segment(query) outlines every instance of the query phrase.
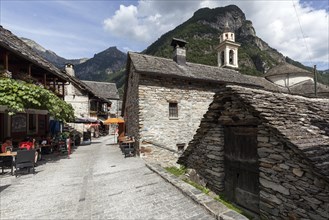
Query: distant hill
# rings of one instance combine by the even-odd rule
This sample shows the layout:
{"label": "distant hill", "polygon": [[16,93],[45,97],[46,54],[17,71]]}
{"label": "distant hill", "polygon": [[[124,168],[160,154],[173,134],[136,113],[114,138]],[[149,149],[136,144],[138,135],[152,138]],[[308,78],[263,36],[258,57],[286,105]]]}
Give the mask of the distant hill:
{"label": "distant hill", "polygon": [[41,56],[53,64],[60,69],[63,69],[65,66],[65,64],[70,63],[74,65],[76,65],[84,62],[89,59],[85,58],[77,59],[66,59],[60,56],[58,56],[55,52],[46,49],[34,41],[30,39],[25,38],[21,38],[21,40],[22,40],[27,44],[35,51]]}
{"label": "distant hill", "polygon": [[66,63],[70,63],[74,65],[76,77],[82,80],[113,82],[116,83],[118,89],[121,96],[123,94],[124,76],[124,70],[127,58],[126,54],[122,52],[115,47],[111,47],[99,53],[95,54],[93,58],[87,59],[88,58],[74,59],[66,59],[57,55],[57,54],[50,50],[46,49],[34,41],[26,38],[20,38],[42,57],[53,64],[60,69],[64,69]]}
{"label": "distant hill", "polygon": [[127,57],[126,54],[122,52],[115,47],[111,47],[101,52],[96,54],[95,54],[93,58],[88,59],[86,62],[76,65],[75,64],[75,68],[76,76],[80,79],[84,80],[103,81],[110,81],[113,77],[112,75],[125,67]]}

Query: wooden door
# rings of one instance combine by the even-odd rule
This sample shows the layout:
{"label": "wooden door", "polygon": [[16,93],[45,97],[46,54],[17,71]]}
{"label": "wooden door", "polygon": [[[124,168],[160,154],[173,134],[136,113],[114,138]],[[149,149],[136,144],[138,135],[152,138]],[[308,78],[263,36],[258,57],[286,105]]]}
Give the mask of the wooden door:
{"label": "wooden door", "polygon": [[224,143],[225,160],[224,164],[225,168],[225,194],[230,200],[247,209],[259,213],[259,168],[257,150],[257,127],[247,126],[229,126],[224,128],[224,137],[225,145]]}

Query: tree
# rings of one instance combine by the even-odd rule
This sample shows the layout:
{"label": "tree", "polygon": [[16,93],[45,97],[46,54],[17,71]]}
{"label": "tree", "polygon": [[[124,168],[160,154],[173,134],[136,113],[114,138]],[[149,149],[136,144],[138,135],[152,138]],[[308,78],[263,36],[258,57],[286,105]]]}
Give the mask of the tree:
{"label": "tree", "polygon": [[9,114],[14,114],[18,112],[24,112],[24,110],[29,108],[38,109],[48,110],[50,115],[58,120],[65,121],[74,121],[74,110],[72,106],[64,101],[48,90],[34,84],[31,84],[24,81],[15,80],[7,78],[0,78],[0,105],[8,106],[9,110]]}

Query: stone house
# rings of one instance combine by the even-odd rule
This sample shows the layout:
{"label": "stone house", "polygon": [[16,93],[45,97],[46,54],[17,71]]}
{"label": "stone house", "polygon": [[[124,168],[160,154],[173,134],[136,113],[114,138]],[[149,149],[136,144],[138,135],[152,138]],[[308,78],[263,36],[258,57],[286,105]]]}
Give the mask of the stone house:
{"label": "stone house", "polygon": [[[91,88],[75,77],[72,64],[67,64],[65,70],[61,70],[56,67],[40,56],[23,41],[8,30],[0,26],[0,71],[4,73],[9,78],[31,82],[51,91],[67,102],[72,104],[75,111],[75,116],[80,117],[89,117],[93,116],[96,120],[98,115],[108,115],[108,107],[107,105],[111,103],[107,98],[93,92]],[[22,139],[26,136],[42,136],[49,133],[50,118],[47,110],[33,109],[26,109],[24,113],[20,113],[13,116],[8,115],[6,106],[0,106],[0,141],[10,135],[14,140],[18,140]],[[95,114],[93,115],[90,114],[94,105],[99,108],[94,110]],[[23,124],[19,128],[13,125]]]}
{"label": "stone house", "polygon": [[[217,67],[186,62],[185,41],[174,39],[171,45],[174,47],[173,59],[168,59],[130,52],[128,53],[126,82],[123,103],[123,113],[126,123],[126,133],[135,136],[140,155],[165,166],[176,165],[178,157],[182,154],[178,162],[195,170],[206,186],[218,193],[223,193],[232,201],[266,219],[299,218],[323,219],[328,218],[328,166],[329,162],[328,139],[328,99],[314,99],[314,83],[311,74],[289,64],[283,63],[263,77],[256,77],[244,75],[232,69],[222,68],[226,60],[234,65],[238,62],[233,59],[219,57],[218,60],[225,60]],[[321,97],[328,97],[328,86],[318,84]],[[232,52],[225,50],[225,44],[217,48],[226,52],[217,51],[219,56],[231,56]]]}
{"label": "stone house", "polygon": [[301,94],[305,96],[312,97],[329,97],[329,86],[321,84],[322,83],[317,83],[316,90],[316,96],[315,91],[314,74],[306,70],[300,68],[288,63],[283,62],[278,65],[272,68],[264,74],[264,77],[278,86],[286,88],[291,94]]}
{"label": "stone house", "polygon": [[176,154],[184,150],[196,131],[200,123],[202,117],[206,112],[210,103],[212,102],[214,94],[222,87],[227,84],[249,85],[253,87],[264,88],[275,91],[287,91],[286,88],[279,87],[264,78],[250,76],[244,75],[235,70],[186,62],[184,41],[178,41],[175,39],[172,44],[174,47],[174,59],[168,59],[130,52],[128,53],[127,68],[127,74],[125,92],[123,99],[123,113],[126,123],[126,133],[135,137],[138,142],[136,148],[151,147],[154,155],[161,152]]}
{"label": "stone house", "polygon": [[[234,33],[229,32],[221,34],[218,49],[218,60],[225,60],[219,63],[217,67],[186,62],[185,40],[173,39],[171,44],[174,48],[173,59],[169,59],[129,52],[126,66],[127,72],[122,112],[126,122],[126,133],[133,136],[138,140],[137,148],[151,147],[154,155],[163,152],[173,154],[177,157],[179,153],[183,151],[195,133],[200,123],[202,117],[206,112],[213,99],[214,94],[222,87],[226,85],[239,85],[290,94],[297,94],[314,97],[314,83],[311,73],[287,63],[282,63],[268,71],[264,78],[245,75],[231,68],[237,66],[238,61],[236,55],[239,44],[232,44]],[[329,97],[329,87],[318,83],[318,96]],[[167,157],[163,155],[158,157]]]}
{"label": "stone house", "polygon": [[218,193],[223,194],[232,201],[243,207],[259,214],[262,219],[328,219],[329,215],[329,99],[315,99],[294,95],[266,91],[262,89],[249,88],[235,85],[229,85],[222,88],[217,92],[194,137],[180,158],[178,162],[196,171],[207,187]]}
{"label": "stone house", "polygon": [[[48,62],[37,54],[24,42],[8,30],[0,26],[0,70],[1,76],[28,82],[33,83],[51,91],[61,98],[64,98],[65,85],[71,81],[70,77]],[[46,135],[49,130],[49,115],[47,110],[33,109],[26,109],[24,113],[19,113],[12,116],[8,114],[6,106],[0,106],[0,142],[6,137],[11,136],[15,142],[22,139],[28,135],[31,136],[39,136]]]}
{"label": "stone house", "polygon": [[[115,90],[112,85],[110,85],[110,88],[106,87],[100,87],[98,82],[88,81],[82,81],[76,78],[74,68],[72,64],[66,64],[64,72],[70,76],[71,76],[71,83],[65,87],[65,95],[64,100],[72,105],[74,109],[76,118],[88,119],[101,120],[106,120],[110,114],[108,109],[111,104],[111,100],[108,99],[108,96],[116,98]],[[89,124],[85,125],[80,123],[70,123],[70,126],[79,131],[84,132],[91,128]],[[101,89],[105,89],[103,93]],[[110,92],[106,90],[106,89],[110,89]],[[93,131],[96,129],[92,129]]]}
{"label": "stone house", "polygon": [[[120,100],[118,91],[115,83],[103,82],[92,81],[88,81],[82,80],[83,84],[84,82],[88,87],[92,89],[93,93],[100,97],[102,97],[109,101],[107,108],[108,108],[107,114],[103,116],[105,120],[109,116],[113,118],[115,118],[119,116],[119,109],[121,109],[119,100]],[[99,118],[101,117],[100,115]]]}

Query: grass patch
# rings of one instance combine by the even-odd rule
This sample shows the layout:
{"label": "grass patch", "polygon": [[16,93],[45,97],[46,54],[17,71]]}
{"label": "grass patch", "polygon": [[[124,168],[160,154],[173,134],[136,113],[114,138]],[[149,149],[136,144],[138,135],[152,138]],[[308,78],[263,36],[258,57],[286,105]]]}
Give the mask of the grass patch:
{"label": "grass patch", "polygon": [[[242,215],[243,215],[249,219],[253,219],[253,217],[233,204],[223,195],[217,195],[214,199],[219,202],[220,202],[229,208],[237,212]],[[186,173],[187,172],[187,168],[183,166],[177,167],[174,166],[170,167],[166,167],[165,170],[170,173],[178,177]],[[183,181],[189,184],[198,189],[207,195],[210,193],[210,189],[207,188],[201,185],[194,182],[187,178],[182,178]]]}
{"label": "grass patch", "polygon": [[226,206],[230,209],[231,209],[237,212],[242,215],[243,215],[249,219],[253,219],[253,217],[252,216],[248,214],[244,211],[237,207],[233,204],[226,198],[225,197],[224,195],[219,195],[214,198],[214,199],[220,202]]}
{"label": "grass patch", "polygon": [[183,180],[183,181],[189,184],[198,189],[204,193],[208,195],[210,191],[209,189],[192,181],[186,178],[184,179]]}
{"label": "grass patch", "polygon": [[164,168],[167,169],[165,170],[172,174],[178,177],[179,176],[180,176],[186,173],[187,170],[186,167],[182,166],[178,167],[180,168],[173,166],[172,167],[168,167]]}

